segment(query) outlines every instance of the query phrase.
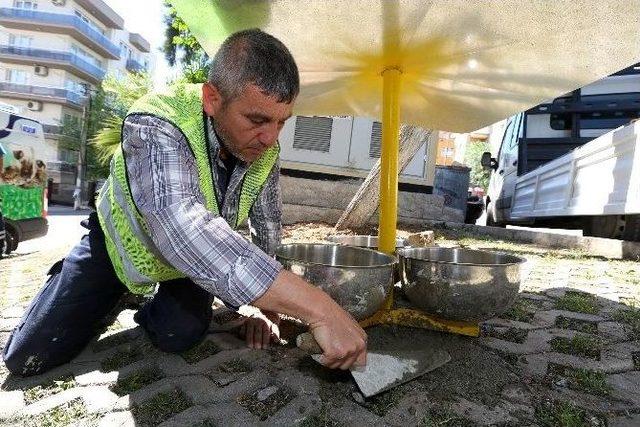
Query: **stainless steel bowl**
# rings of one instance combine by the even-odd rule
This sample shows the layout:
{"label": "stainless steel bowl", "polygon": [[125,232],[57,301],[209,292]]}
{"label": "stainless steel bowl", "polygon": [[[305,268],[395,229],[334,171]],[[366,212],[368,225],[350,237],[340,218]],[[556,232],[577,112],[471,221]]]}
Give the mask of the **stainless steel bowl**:
{"label": "stainless steel bowl", "polygon": [[402,285],[405,294],[411,303],[425,312],[444,319],[474,322],[483,321],[503,313],[514,303],[519,290],[521,265],[525,260],[515,256],[483,251],[452,248],[406,248],[398,250],[400,265]]}
{"label": "stainless steel bowl", "polygon": [[334,300],[357,320],[362,320],[372,315],[381,308],[386,297],[393,286],[393,272],[396,259],[383,253],[367,249],[347,246],[327,244],[286,244],[278,247],[276,251],[276,258],[284,267],[327,292]]}
{"label": "stainless steel bowl", "polygon": [[[328,241],[342,245],[366,248],[377,250],[378,248],[378,236],[364,235],[331,235],[326,238]],[[408,246],[406,240],[401,238],[396,238],[396,250],[403,247]]]}

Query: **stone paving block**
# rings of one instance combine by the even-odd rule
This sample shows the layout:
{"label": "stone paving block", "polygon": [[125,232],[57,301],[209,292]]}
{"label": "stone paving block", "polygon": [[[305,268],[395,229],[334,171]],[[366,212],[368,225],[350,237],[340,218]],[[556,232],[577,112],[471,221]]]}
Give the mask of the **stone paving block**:
{"label": "stone paving block", "polygon": [[553,301],[545,295],[526,292],[520,292],[519,297],[540,302]]}
{"label": "stone paving block", "polygon": [[6,379],[2,385],[3,390],[26,390],[33,387],[73,374],[73,370],[69,364],[64,364],[42,374],[33,376],[23,377],[11,375]]}
{"label": "stone paving block", "polygon": [[65,390],[61,392],[44,398],[24,407],[22,413],[26,415],[37,415],[47,411],[55,407],[71,401],[82,396],[82,388],[76,387]]}
{"label": "stone paving block", "polygon": [[173,379],[172,383],[183,391],[191,399],[193,403],[199,404],[203,404],[211,402],[214,400],[215,394],[211,392],[217,389],[217,386],[209,379],[201,375],[192,375],[190,376],[185,376]]}
{"label": "stone paving block", "polygon": [[627,416],[620,416],[614,417],[609,419],[608,427],[635,427],[640,426],[640,414],[635,414]]}
{"label": "stone paving block", "polygon": [[0,318],[0,332],[5,332],[10,333],[15,327],[18,323],[20,319],[14,318]]}
{"label": "stone paving block", "polygon": [[228,333],[209,333],[205,339],[211,341],[218,346],[221,350],[229,350],[242,349],[246,348],[246,342],[240,339],[236,336],[232,334]]}
{"label": "stone paving block", "polygon": [[624,325],[618,322],[608,321],[598,323],[598,335],[606,339],[610,342],[614,342],[625,341],[627,338],[627,332],[624,327]]}
{"label": "stone paving block", "polygon": [[554,337],[547,330],[542,329],[529,331],[525,342],[520,344],[491,337],[483,337],[479,338],[480,344],[493,349],[511,354],[516,354],[520,355],[529,354],[541,353],[549,350],[551,346],[547,343]]}
{"label": "stone paving block", "polygon": [[19,412],[23,409],[25,405],[24,398],[24,392],[20,390],[12,391],[0,392],[0,420],[9,418],[13,416]]}
{"label": "stone paving block", "polygon": [[529,323],[512,320],[508,319],[498,318],[492,318],[482,323],[481,325],[495,326],[500,327],[514,328],[528,330],[542,329],[547,326],[534,325]]}
{"label": "stone paving block", "polygon": [[98,426],[101,427],[135,427],[136,423],[135,419],[133,415],[130,411],[121,411],[119,412],[113,412],[106,415],[100,419]]}
{"label": "stone paving block", "polygon": [[523,370],[523,375],[534,378],[539,379],[543,377],[547,374],[547,369],[549,361],[545,355],[539,354],[533,354],[524,356],[524,363],[519,364]]}
{"label": "stone paving block", "polygon": [[613,387],[614,391],[613,396],[617,398],[633,402],[636,406],[640,406],[640,371],[634,371],[617,374],[607,376],[607,383]]}
{"label": "stone paving block", "polygon": [[23,307],[19,305],[15,305],[8,308],[4,309],[0,312],[0,317],[4,319],[9,319],[13,318],[19,320],[22,316],[24,312],[24,307]]}
{"label": "stone paving block", "polygon": [[492,425],[513,423],[517,423],[518,419],[511,416],[507,410],[498,406],[491,408],[484,405],[473,402],[463,398],[460,398],[451,405],[451,410],[459,416],[469,419],[481,425]]}
{"label": "stone paving block", "polygon": [[385,424],[384,419],[379,417],[356,403],[351,401],[346,401],[345,404],[338,408],[332,408],[330,414],[331,418],[337,421],[340,425],[353,426],[384,426]]}
{"label": "stone paving block", "polygon": [[322,405],[317,396],[302,395],[298,395],[277,412],[264,421],[268,425],[279,425],[284,426],[301,423],[307,418],[312,416],[317,411],[321,410]]}
{"label": "stone paving block", "polygon": [[82,387],[82,397],[88,412],[94,414],[107,412],[112,410],[118,398],[118,396],[105,387],[94,386],[92,387]]}
{"label": "stone paving block", "polygon": [[234,401],[205,405],[195,405],[163,422],[159,427],[181,427],[193,425],[208,419],[216,425],[223,426],[239,427],[259,425],[259,419],[243,408]]}
{"label": "stone paving block", "polygon": [[119,377],[123,375],[121,371],[102,372],[99,370],[93,370],[88,372],[80,374],[75,377],[77,383],[82,386],[105,384],[115,383]]}

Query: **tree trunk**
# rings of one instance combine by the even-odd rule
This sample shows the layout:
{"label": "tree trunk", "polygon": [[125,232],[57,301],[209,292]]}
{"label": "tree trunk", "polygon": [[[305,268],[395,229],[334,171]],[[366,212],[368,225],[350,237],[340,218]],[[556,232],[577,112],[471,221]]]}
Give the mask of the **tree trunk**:
{"label": "tree trunk", "polygon": [[[352,199],[335,226],[336,230],[360,228],[364,226],[377,209],[379,202],[380,170],[380,160],[378,160],[357,192]],[[398,170],[402,171],[414,156],[421,146],[428,142],[434,131],[413,126],[406,125],[402,125],[400,130],[399,153],[399,166]]]}

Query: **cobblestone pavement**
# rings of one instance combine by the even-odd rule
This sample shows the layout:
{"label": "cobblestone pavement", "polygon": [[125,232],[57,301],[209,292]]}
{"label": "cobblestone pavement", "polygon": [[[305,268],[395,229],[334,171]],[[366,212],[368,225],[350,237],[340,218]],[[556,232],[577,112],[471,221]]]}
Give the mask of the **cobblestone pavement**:
{"label": "cobblestone pavement", "polygon": [[[183,354],[167,354],[155,349],[132,319],[134,310],[124,309],[110,327],[71,362],[38,377],[22,378],[10,376],[0,363],[0,425],[161,425],[165,426],[264,425],[335,426],[339,425],[448,426],[495,425],[640,426],[640,312],[633,307],[640,298],[640,267],[638,262],[607,260],[574,251],[552,250],[467,236],[439,237],[436,243],[442,246],[457,245],[510,252],[527,258],[520,298],[510,311],[483,324],[481,338],[471,338],[400,327],[376,327],[369,330],[370,342],[414,342],[416,346],[435,345],[445,348],[453,358],[448,364],[411,382],[364,402],[347,373],[325,370],[289,344],[261,351],[247,349],[235,335],[220,330],[237,315],[217,307],[210,334],[201,345]],[[0,260],[0,342],[4,342],[42,281],[45,267],[65,254],[69,247],[59,247]],[[285,241],[319,241],[332,230],[324,226],[302,225],[286,228]],[[300,329],[291,323],[283,335],[293,337]]]}

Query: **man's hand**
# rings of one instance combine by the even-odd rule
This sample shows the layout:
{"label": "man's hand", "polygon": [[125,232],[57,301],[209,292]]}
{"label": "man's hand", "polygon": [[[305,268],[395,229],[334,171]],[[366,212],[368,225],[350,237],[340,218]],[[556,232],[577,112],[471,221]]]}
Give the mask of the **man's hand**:
{"label": "man's hand", "polygon": [[240,334],[245,336],[247,346],[254,349],[268,349],[270,342],[280,342],[280,332],[279,330],[280,318],[278,314],[273,312],[265,311],[258,314],[255,314],[245,320],[240,329]]}
{"label": "man's hand", "polygon": [[321,359],[321,363],[326,366],[333,369],[339,368],[345,370],[355,366],[366,366],[366,358],[367,336],[365,332],[359,325],[350,315],[334,302],[327,315],[317,321],[310,324],[310,330],[319,346],[323,349],[323,354]]}
{"label": "man's hand", "polygon": [[311,332],[323,351],[322,363],[328,367],[333,368],[348,369],[353,366],[364,366],[366,362],[366,334],[356,321],[322,290],[308,283],[298,276],[286,270],[282,270],[266,293],[252,303],[256,307],[289,315],[301,319],[309,324]]}

